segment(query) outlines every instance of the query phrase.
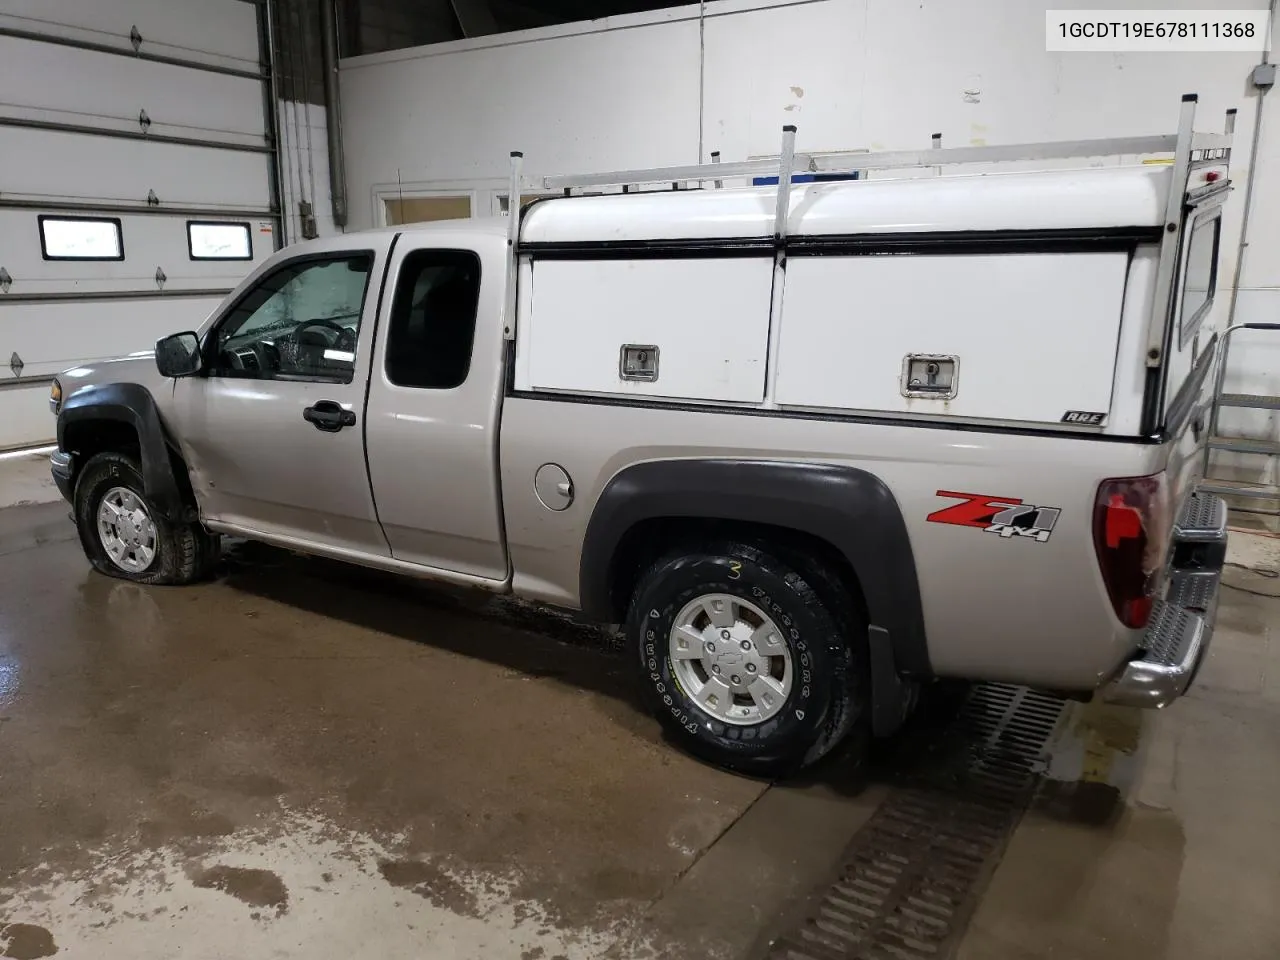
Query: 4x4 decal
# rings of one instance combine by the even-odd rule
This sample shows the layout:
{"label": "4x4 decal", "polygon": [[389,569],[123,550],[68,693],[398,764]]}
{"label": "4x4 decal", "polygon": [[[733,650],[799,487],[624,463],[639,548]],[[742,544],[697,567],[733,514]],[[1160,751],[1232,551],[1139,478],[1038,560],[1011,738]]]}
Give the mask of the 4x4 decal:
{"label": "4x4 decal", "polygon": [[976,528],[997,534],[1004,538],[1027,537],[1042,543],[1048,540],[1061,512],[1059,508],[1026,504],[1021,499],[938,490],[936,496],[957,499],[963,501],[938,510],[926,516],[928,521]]}

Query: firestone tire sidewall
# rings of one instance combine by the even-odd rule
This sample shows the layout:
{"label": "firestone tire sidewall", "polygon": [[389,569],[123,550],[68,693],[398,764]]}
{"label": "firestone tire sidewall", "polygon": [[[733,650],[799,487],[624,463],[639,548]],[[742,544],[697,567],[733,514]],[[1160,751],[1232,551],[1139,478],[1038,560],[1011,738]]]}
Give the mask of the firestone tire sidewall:
{"label": "firestone tire sidewall", "polygon": [[[627,630],[640,659],[643,693],[666,728],[690,751],[718,765],[753,774],[776,774],[799,768],[845,693],[846,669],[840,660],[836,623],[809,586],[797,576],[777,569],[780,565],[755,550],[722,556],[711,554],[676,558],[653,569],[633,601]],[[785,635],[791,654],[795,680],[783,708],[767,720],[755,725],[734,725],[712,717],[693,701],[674,673],[669,654],[669,639],[676,615],[692,599],[712,592],[738,596],[765,611]]]}

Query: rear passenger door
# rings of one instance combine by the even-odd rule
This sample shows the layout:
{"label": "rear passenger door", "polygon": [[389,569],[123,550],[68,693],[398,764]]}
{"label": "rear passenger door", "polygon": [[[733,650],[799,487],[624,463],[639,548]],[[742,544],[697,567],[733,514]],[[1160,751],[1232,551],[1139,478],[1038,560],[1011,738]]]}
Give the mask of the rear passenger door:
{"label": "rear passenger door", "polygon": [[394,558],[456,575],[457,580],[503,582],[508,576],[500,509],[496,455],[497,422],[503,385],[501,318],[505,277],[502,268],[484,269],[487,264],[503,264],[504,239],[496,235],[472,246],[422,247],[420,237],[408,243],[403,235],[393,256],[387,297],[379,324],[379,348],[371,378],[366,419],[366,441],[370,479],[379,517]]}

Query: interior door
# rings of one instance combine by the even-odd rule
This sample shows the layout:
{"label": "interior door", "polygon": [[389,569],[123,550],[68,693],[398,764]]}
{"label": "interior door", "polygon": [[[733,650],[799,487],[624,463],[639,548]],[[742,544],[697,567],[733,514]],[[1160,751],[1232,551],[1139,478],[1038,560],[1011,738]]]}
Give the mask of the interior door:
{"label": "interior door", "polygon": [[176,381],[174,411],[181,424],[178,432],[206,520],[271,539],[318,547],[321,552],[389,556],[389,548],[378,524],[365,461],[362,423],[378,288],[391,238],[367,238],[359,250],[343,248],[300,255],[268,271],[225,311],[203,337],[204,374]]}
{"label": "interior door", "polygon": [[381,322],[382,357],[377,358],[371,379],[366,429],[370,475],[383,528],[395,558],[473,579],[501,582],[507,578],[507,558],[502,527],[496,459],[496,426],[503,380],[501,327],[503,276],[500,270],[482,274],[481,263],[504,263],[505,237],[497,234],[475,238],[490,247],[477,249],[415,249],[412,241],[400,243],[393,257],[389,276],[396,280]]}

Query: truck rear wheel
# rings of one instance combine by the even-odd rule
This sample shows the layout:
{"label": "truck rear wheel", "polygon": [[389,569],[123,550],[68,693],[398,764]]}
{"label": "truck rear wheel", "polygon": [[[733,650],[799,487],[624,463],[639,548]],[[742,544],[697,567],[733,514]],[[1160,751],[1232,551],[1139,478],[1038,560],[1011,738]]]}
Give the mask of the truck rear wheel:
{"label": "truck rear wheel", "polygon": [[627,615],[627,634],[642,673],[644,696],[671,736],[691,752],[719,766],[755,775],[775,776],[792,772],[822,757],[842,740],[861,711],[866,679],[855,655],[864,633],[851,606],[827,591],[814,588],[822,579],[815,570],[806,577],[802,561],[785,562],[767,549],[736,542],[720,542],[665,556],[642,574]]}
{"label": "truck rear wheel", "polygon": [[196,522],[176,522],[165,519],[146,498],[139,465],[133,458],[118,452],[102,452],[88,459],[76,483],[74,498],[75,517],[82,546],[93,567],[103,574],[140,583],[174,585],[192,583],[209,575],[219,553],[219,540]]}

